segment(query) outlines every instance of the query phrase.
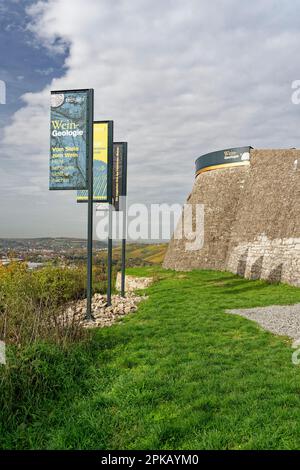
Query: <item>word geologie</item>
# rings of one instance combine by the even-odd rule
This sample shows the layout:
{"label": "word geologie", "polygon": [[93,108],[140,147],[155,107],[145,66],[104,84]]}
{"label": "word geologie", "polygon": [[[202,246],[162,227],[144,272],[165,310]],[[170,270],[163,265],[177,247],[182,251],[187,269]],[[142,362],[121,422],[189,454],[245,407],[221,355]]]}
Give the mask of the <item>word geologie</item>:
{"label": "word geologie", "polygon": [[66,122],[59,120],[52,120],[51,122],[53,130],[52,129],[51,135],[54,137],[60,137],[71,136],[73,137],[82,136],[84,132],[82,132],[84,131],[79,129],[79,125],[73,122]]}

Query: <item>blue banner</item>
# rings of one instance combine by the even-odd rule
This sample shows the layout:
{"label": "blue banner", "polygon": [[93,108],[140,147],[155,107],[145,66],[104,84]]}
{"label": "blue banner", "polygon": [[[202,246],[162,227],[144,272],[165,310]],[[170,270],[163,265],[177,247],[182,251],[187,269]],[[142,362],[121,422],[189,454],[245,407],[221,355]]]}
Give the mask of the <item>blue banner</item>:
{"label": "blue banner", "polygon": [[92,132],[92,122],[90,122],[90,115],[89,110],[92,105],[91,101],[92,97],[90,90],[76,90],[72,91],[67,91],[51,92],[50,160],[50,170],[49,189],[54,190],[80,190],[87,189],[87,170],[89,133]]}

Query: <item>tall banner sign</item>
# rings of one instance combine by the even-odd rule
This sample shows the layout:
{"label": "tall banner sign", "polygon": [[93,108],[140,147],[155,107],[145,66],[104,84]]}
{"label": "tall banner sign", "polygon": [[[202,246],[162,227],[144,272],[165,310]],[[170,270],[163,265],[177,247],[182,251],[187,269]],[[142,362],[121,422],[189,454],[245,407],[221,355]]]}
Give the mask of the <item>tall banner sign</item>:
{"label": "tall banner sign", "polygon": [[[93,202],[109,202],[111,199],[111,187],[113,156],[113,121],[95,121],[93,127],[94,133],[93,156],[93,161],[94,165],[93,170]],[[77,202],[88,202],[88,195],[86,190],[79,190],[77,193]]]}
{"label": "tall banner sign", "polygon": [[120,210],[120,196],[126,196],[127,188],[127,142],[115,142],[113,150],[113,175],[112,196],[113,204],[116,211]]}
{"label": "tall banner sign", "polygon": [[92,132],[91,112],[93,96],[91,89],[84,90],[51,91],[51,113],[50,136],[50,163],[49,190],[80,190],[87,189],[88,185],[87,163],[88,161],[90,136]]}

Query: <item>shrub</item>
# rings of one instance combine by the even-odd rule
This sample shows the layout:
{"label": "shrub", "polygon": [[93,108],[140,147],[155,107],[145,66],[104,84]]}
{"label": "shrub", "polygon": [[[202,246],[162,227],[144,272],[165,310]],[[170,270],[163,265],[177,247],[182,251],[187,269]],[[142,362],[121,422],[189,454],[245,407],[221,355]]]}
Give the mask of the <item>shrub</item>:
{"label": "shrub", "polygon": [[[86,296],[86,271],[84,267],[62,269],[58,267],[48,266],[38,271],[28,271],[26,264],[12,263],[7,267],[0,266],[0,339],[7,343],[7,365],[0,368],[0,448],[23,448],[24,429],[35,417],[37,410],[44,409],[60,397],[65,397],[68,402],[79,390],[83,390],[94,369],[90,367],[92,356],[99,345],[92,343],[92,335],[75,321],[70,325],[64,325],[57,320],[67,303]],[[94,291],[105,293],[107,276],[105,266],[94,266]]]}
{"label": "shrub", "polygon": [[26,265],[13,263],[6,267],[0,267],[0,338],[18,345],[31,343],[38,339],[51,339],[56,341],[76,339],[83,334],[78,326],[74,324],[68,327],[62,327],[56,320],[66,302],[84,297],[85,293],[85,273],[83,268],[65,269],[50,266],[38,271],[31,272],[27,270]]}

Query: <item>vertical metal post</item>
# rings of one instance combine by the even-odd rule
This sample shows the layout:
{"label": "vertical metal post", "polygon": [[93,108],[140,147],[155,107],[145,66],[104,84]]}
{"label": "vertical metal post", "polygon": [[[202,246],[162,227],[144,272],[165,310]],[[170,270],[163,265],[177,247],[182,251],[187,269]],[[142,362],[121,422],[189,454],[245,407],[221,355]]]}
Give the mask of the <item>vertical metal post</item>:
{"label": "vertical metal post", "polygon": [[126,265],[126,249],[127,227],[127,143],[123,143],[123,163],[122,186],[122,205],[121,210],[123,211],[122,244],[121,277],[121,296],[125,298],[125,287]]}
{"label": "vertical metal post", "polygon": [[126,215],[126,209],[127,208],[123,207],[123,229],[122,246],[122,250],[121,271],[121,296],[125,298],[125,285],[126,265]]}
{"label": "vertical metal post", "polygon": [[109,133],[108,158],[108,186],[107,190],[108,194],[109,212],[108,231],[108,273],[107,296],[107,305],[111,307],[112,282],[112,213],[113,193],[112,189],[113,181],[113,121],[109,121],[108,133]]}
{"label": "vertical metal post", "polygon": [[87,234],[88,238],[87,243],[87,301],[86,320],[93,320],[92,309],[92,297],[93,281],[92,277],[93,253],[93,131],[94,109],[94,90],[91,90],[91,95],[89,111],[89,117],[91,125],[91,131],[89,137],[89,144],[88,167],[88,223]]}
{"label": "vertical metal post", "polygon": [[112,204],[110,201],[109,206],[109,211],[108,232],[108,275],[107,296],[107,305],[110,306],[111,304],[111,300],[112,280]]}

